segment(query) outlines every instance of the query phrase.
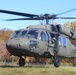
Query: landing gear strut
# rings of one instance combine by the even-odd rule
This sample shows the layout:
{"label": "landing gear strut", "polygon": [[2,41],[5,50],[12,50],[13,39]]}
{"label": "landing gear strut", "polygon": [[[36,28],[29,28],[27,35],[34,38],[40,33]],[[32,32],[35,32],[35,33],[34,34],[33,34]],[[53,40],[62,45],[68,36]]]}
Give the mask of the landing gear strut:
{"label": "landing gear strut", "polygon": [[59,40],[58,42],[59,36],[59,32],[55,37],[56,39],[54,45],[54,53],[53,62],[55,67],[59,67],[60,65],[60,58],[58,58],[57,54],[59,50]]}
{"label": "landing gear strut", "polygon": [[25,59],[21,57],[20,56],[19,62],[19,66],[24,66],[25,64]]}

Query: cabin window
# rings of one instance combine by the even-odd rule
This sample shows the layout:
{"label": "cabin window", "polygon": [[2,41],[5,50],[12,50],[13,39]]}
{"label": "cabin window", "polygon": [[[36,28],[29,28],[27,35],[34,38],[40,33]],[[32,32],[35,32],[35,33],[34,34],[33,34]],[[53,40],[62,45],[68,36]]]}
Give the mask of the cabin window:
{"label": "cabin window", "polygon": [[26,36],[26,37],[30,38],[34,38],[37,39],[38,37],[38,30],[29,30],[29,31]]}
{"label": "cabin window", "polygon": [[27,31],[28,30],[24,30],[24,32],[23,30],[19,37],[24,37]]}
{"label": "cabin window", "polygon": [[59,36],[59,45],[63,46],[62,45],[62,41],[63,43],[62,37]]}
{"label": "cabin window", "polygon": [[66,38],[63,38],[63,46],[66,47],[67,45],[67,43]]}
{"label": "cabin window", "polygon": [[45,32],[42,31],[40,35],[42,41],[46,41],[46,36]]}

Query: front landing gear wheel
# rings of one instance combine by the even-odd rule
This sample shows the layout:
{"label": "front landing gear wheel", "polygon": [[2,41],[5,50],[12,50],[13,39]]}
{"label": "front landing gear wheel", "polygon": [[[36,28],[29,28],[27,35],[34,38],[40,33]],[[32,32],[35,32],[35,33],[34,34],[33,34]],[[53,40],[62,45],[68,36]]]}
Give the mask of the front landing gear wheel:
{"label": "front landing gear wheel", "polygon": [[21,57],[20,56],[19,62],[19,66],[24,66],[25,64],[25,59]]}
{"label": "front landing gear wheel", "polygon": [[55,67],[59,67],[60,65],[60,58],[56,57],[55,59],[54,57],[54,65]]}

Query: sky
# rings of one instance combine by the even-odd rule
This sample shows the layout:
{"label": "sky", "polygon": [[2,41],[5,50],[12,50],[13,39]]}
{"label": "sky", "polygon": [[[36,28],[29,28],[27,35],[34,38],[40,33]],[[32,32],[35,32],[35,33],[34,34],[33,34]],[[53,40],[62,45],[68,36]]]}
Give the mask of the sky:
{"label": "sky", "polygon": [[[37,14],[38,15],[47,13],[52,14],[56,14],[66,11],[76,8],[76,0],[0,0],[0,9],[14,11],[20,12],[33,14]],[[25,28],[30,25],[36,25],[40,23],[39,21],[3,21],[6,19],[21,18],[23,17],[19,16],[13,15],[8,14],[0,13],[0,29],[6,28],[14,30]],[[71,12],[64,14],[58,16],[63,16],[68,17],[66,16],[71,17],[75,17],[76,15],[76,11],[72,11],[74,12]],[[59,20],[54,20],[54,22],[56,22],[62,25],[66,22],[71,21],[69,22],[74,21],[76,20],[72,19],[74,20],[68,20],[70,19],[66,20],[65,20],[57,19]]]}

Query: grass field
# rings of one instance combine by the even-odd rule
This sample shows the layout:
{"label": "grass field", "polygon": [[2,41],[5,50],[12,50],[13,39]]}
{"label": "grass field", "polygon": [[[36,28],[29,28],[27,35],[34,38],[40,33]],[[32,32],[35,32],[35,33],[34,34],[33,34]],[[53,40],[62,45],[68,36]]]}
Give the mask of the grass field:
{"label": "grass field", "polygon": [[14,67],[10,66],[6,67],[5,66],[1,66],[0,69],[0,75],[76,75],[76,67],[62,67],[56,68],[52,66],[48,67]]}

